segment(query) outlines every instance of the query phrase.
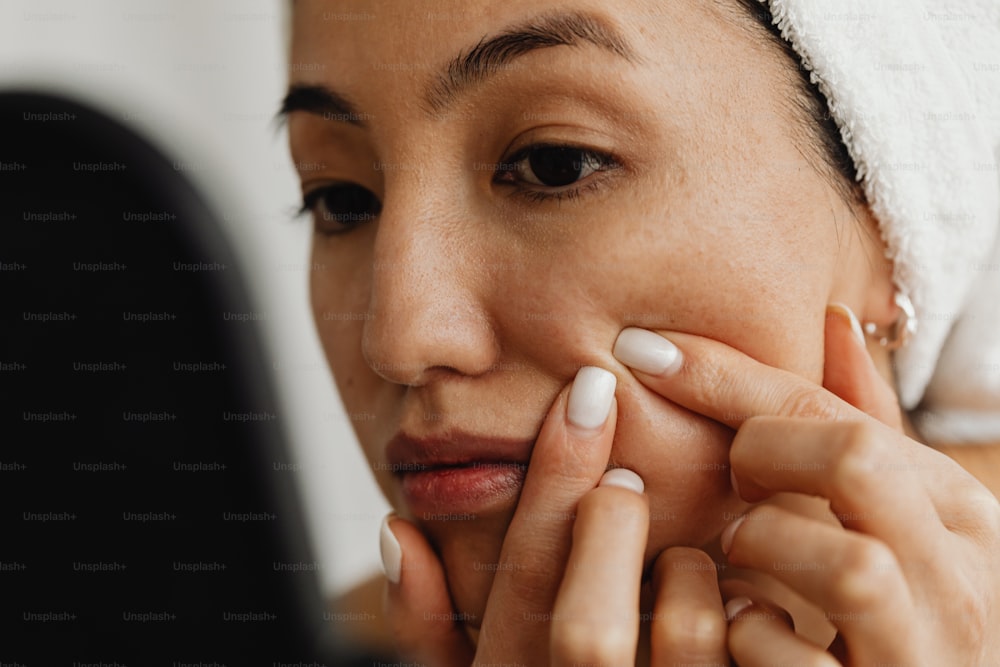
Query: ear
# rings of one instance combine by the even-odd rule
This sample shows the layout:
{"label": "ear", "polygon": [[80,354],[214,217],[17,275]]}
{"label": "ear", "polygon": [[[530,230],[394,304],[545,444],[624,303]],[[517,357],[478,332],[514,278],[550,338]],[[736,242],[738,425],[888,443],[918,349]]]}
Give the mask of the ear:
{"label": "ear", "polygon": [[[854,218],[847,222],[856,234],[857,243],[847,243],[841,259],[844,263],[838,275],[845,276],[845,283],[837,285],[828,298],[828,302],[851,303],[857,306],[865,322],[873,322],[880,331],[888,330],[899,317],[899,309],[894,300],[897,290],[894,280],[894,262],[886,257],[886,247],[879,231],[878,220],[867,203],[856,203],[850,207]],[[856,322],[854,315],[848,307],[847,311]]]}
{"label": "ear", "polygon": [[881,376],[866,348],[863,331],[854,313],[845,304],[835,303],[828,305],[825,328],[825,356],[823,386],[829,391],[859,409],[895,429],[902,430],[902,417],[895,391]]}

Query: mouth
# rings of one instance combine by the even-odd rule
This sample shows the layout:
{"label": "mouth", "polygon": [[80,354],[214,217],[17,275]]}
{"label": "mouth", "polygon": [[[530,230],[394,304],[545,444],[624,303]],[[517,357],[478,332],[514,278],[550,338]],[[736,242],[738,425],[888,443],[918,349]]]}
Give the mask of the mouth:
{"label": "mouth", "polygon": [[503,439],[452,432],[445,437],[417,438],[401,433],[392,439],[386,449],[387,465],[397,480],[404,501],[416,518],[424,520],[467,519],[509,508],[520,494],[534,440]]}

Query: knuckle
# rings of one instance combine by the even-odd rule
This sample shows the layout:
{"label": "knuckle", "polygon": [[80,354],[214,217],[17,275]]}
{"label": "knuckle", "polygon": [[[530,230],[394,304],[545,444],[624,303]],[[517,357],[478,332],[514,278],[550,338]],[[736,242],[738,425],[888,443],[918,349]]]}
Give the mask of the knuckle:
{"label": "knuckle", "polygon": [[593,487],[594,450],[594,446],[584,445],[565,429],[551,429],[546,422],[543,427],[535,446],[531,470],[529,470],[528,481],[533,475],[544,480],[545,487],[555,496],[566,498],[578,496]]}
{"label": "knuckle", "polygon": [[950,592],[951,599],[948,616],[952,621],[959,621],[952,623],[958,633],[957,638],[964,646],[984,646],[994,629],[990,621],[990,604],[980,589],[972,581],[966,580],[960,584],[953,586]]}
{"label": "knuckle", "polygon": [[778,416],[815,418],[826,420],[834,420],[840,415],[839,411],[831,401],[827,391],[820,386],[813,386],[809,385],[794,391],[789,395],[778,401]]}
{"label": "knuckle", "polygon": [[551,589],[553,579],[560,576],[549,557],[532,553],[525,553],[517,557],[505,556],[498,562],[498,572],[503,572],[502,584],[515,600],[524,601],[526,607],[530,607],[530,601],[538,600],[540,596]]}
{"label": "knuckle", "polygon": [[725,395],[734,390],[740,389],[737,383],[737,377],[727,373],[724,365],[717,363],[712,363],[708,360],[701,360],[710,362],[696,364],[684,363],[681,368],[681,373],[686,375],[686,386],[690,387],[691,394],[695,401],[700,403],[709,404],[717,400],[717,394]]}
{"label": "knuckle", "polygon": [[593,620],[562,620],[554,623],[550,639],[551,656],[557,664],[617,666],[632,664],[636,650],[637,638],[634,633],[624,627],[614,624],[602,624]]}
{"label": "knuckle", "polygon": [[709,555],[703,550],[692,547],[675,546],[667,549],[663,552],[660,557],[666,564],[691,563],[697,566],[714,569],[715,563]]}
{"label": "knuckle", "polygon": [[648,505],[645,497],[629,490],[613,487],[597,487],[583,496],[578,504],[577,511],[577,525],[584,523],[596,522],[601,524],[612,523],[619,526],[634,527],[645,527],[648,522]]}
{"label": "knuckle", "polygon": [[899,566],[894,554],[886,545],[872,539],[858,537],[843,553],[832,581],[831,597],[838,602],[838,607],[849,610],[872,610],[894,597],[886,593],[895,587],[895,583],[899,576]]}
{"label": "knuckle", "polygon": [[978,488],[968,493],[963,500],[963,513],[970,517],[969,523],[975,535],[981,543],[994,546],[1000,541],[1000,502],[994,494],[985,488]]}
{"label": "knuckle", "polygon": [[697,548],[675,546],[665,550],[657,557],[654,567],[654,586],[657,590],[675,577],[682,576],[709,578],[714,582],[717,575],[717,563],[705,552]]}
{"label": "knuckle", "polygon": [[746,419],[739,427],[732,441],[730,448],[730,460],[734,467],[742,467],[756,455],[753,444],[769,436],[775,427],[786,421],[788,418],[769,415],[755,415]]}
{"label": "knuckle", "polygon": [[872,426],[866,422],[845,423],[839,443],[839,450],[835,454],[832,473],[830,479],[833,487],[852,495],[864,495],[868,486],[874,482],[874,473],[878,466],[878,461],[881,454],[879,443]]}
{"label": "knuckle", "polygon": [[980,595],[974,595],[967,598],[959,617],[965,619],[964,625],[967,636],[967,645],[976,646],[984,646],[993,629],[989,616],[990,607]]}
{"label": "knuckle", "polygon": [[800,664],[804,667],[842,667],[840,662],[827,653],[816,653],[805,657],[803,662],[798,664]]}
{"label": "knuckle", "polygon": [[657,644],[656,654],[665,654],[676,660],[695,660],[701,657],[717,655],[726,644],[728,625],[722,612],[705,609],[692,610],[685,608],[666,613],[657,619],[654,640]]}

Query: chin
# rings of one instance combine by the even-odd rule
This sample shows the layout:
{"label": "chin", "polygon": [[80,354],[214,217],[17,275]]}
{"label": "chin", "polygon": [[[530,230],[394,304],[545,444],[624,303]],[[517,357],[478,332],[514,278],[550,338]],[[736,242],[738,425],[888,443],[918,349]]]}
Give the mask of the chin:
{"label": "chin", "polygon": [[507,528],[513,515],[513,504],[508,513],[470,519],[418,521],[442,561],[446,574],[452,600],[456,610],[470,627],[478,629],[481,625],[486,605],[495,576],[501,568],[511,569],[522,567],[519,563],[514,562],[503,564],[499,562],[500,554]]}

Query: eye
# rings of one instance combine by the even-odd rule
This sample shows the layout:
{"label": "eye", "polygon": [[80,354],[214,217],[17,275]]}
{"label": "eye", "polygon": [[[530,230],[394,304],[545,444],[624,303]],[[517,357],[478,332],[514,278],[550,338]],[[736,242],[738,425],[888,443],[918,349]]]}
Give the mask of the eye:
{"label": "eye", "polygon": [[611,155],[580,147],[561,145],[537,145],[527,147],[497,165],[495,181],[501,183],[540,186],[536,188],[524,188],[530,196],[539,200],[551,197],[563,198],[577,196],[582,188],[566,188],[596,173],[608,171],[621,167]]}
{"label": "eye", "polygon": [[329,235],[345,233],[363,223],[376,218],[381,211],[381,204],[376,196],[371,191],[356,184],[343,183],[319,187],[304,194],[300,215],[312,211],[314,219],[316,232]]}

